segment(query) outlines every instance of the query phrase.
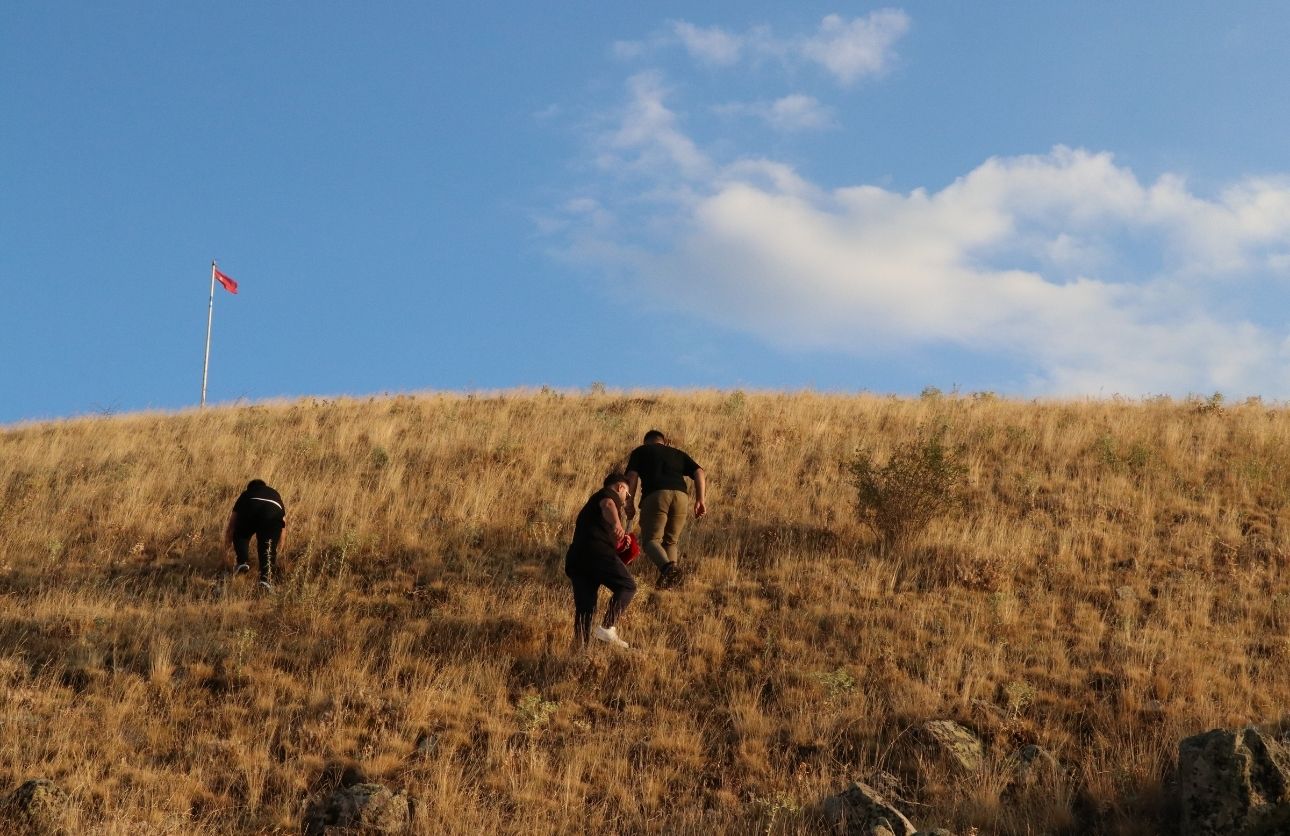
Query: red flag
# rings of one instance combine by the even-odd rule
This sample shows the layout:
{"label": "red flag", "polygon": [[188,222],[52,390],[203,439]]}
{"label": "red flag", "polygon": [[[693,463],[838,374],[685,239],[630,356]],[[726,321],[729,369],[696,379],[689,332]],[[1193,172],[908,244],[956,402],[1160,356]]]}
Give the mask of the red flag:
{"label": "red flag", "polygon": [[238,283],[234,279],[218,270],[214,268],[214,277],[227,291],[233,294],[237,294]]}

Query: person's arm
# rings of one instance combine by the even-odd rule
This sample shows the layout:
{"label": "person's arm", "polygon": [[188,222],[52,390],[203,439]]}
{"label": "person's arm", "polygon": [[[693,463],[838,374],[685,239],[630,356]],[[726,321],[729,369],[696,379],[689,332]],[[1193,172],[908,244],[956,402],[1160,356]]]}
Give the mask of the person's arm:
{"label": "person's arm", "polygon": [[695,486],[695,497],[694,516],[696,519],[706,515],[706,510],[705,500],[706,494],[706,484],[705,473],[702,467],[697,467],[694,473],[693,478]]}
{"label": "person's arm", "polygon": [[617,503],[613,500],[609,498],[601,499],[600,506],[605,523],[613,534],[616,543],[622,540],[626,535],[620,516]]}
{"label": "person's arm", "polygon": [[636,514],[636,504],[635,499],[640,484],[639,475],[634,471],[629,470],[626,474],[628,481],[628,496],[626,502],[626,514],[628,522],[633,520]]}

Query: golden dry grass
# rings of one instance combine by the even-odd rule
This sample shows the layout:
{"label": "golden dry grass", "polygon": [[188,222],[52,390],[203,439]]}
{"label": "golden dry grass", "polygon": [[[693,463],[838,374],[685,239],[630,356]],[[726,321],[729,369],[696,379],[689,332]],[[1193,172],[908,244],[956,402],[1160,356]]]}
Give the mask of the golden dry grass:
{"label": "golden dry grass", "polygon": [[[880,769],[897,775],[916,824],[982,833],[1155,833],[1170,816],[1165,787],[1179,738],[1210,727],[1279,719],[1290,705],[1290,605],[1283,512],[1290,484],[1290,413],[1254,402],[1226,408],[1200,401],[1020,403],[995,399],[720,393],[538,392],[289,403],[15,426],[0,435],[0,791],[34,777],[52,778],[75,797],[82,833],[298,832],[302,810],[349,762],[414,798],[417,832],[812,832],[815,802]],[[605,473],[653,426],[663,428],[708,469],[711,510],[682,544],[692,572],[685,588],[655,592],[652,569],[636,566],[642,589],[621,629],[631,652],[569,653],[570,594],[560,566],[574,514]],[[844,463],[858,446],[883,451],[939,425],[970,468],[967,506],[906,552],[884,556],[855,514]],[[220,536],[230,504],[252,476],[278,487],[288,502],[287,575],[272,598],[225,578]],[[908,730],[926,718],[957,718],[987,742],[985,774],[968,780],[921,762]],[[1050,749],[1070,770],[1042,793],[1008,790],[1006,758],[1025,742]]]}

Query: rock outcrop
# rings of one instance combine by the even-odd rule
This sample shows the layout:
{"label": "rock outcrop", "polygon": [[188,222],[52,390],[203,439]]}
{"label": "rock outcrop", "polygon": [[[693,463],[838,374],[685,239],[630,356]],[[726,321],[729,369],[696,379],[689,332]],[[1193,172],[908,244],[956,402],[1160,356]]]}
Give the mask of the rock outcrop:
{"label": "rock outcrop", "polygon": [[1259,836],[1290,833],[1290,754],[1283,743],[1252,726],[1234,731],[1218,729],[1184,739],[1180,745],[1177,777],[1180,808],[1180,832],[1185,836],[1209,836],[1213,834]]}
{"label": "rock outcrop", "polygon": [[309,806],[305,816],[304,829],[307,836],[333,836],[349,832],[392,834],[408,833],[410,825],[410,801],[404,794],[392,792],[378,783],[364,782],[345,786]]}
{"label": "rock outcrop", "polygon": [[933,755],[962,774],[969,775],[977,773],[983,765],[985,753],[983,743],[970,730],[952,720],[934,720],[923,723],[918,729],[917,738]]}
{"label": "rock outcrop", "polygon": [[11,793],[0,809],[0,820],[6,833],[16,833],[25,836],[61,836],[68,833],[68,822],[71,806],[67,793],[51,781],[43,779],[28,780]]}
{"label": "rock outcrop", "polygon": [[913,836],[917,830],[910,821],[878,792],[867,784],[857,781],[840,794],[826,799],[823,805],[823,814],[831,832],[837,836]]}

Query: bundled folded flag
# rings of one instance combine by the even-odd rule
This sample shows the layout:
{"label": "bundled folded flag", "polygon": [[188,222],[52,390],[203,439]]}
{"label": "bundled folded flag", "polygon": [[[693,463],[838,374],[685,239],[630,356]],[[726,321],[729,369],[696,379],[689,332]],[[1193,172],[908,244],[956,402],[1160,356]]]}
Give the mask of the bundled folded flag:
{"label": "bundled folded flag", "polygon": [[616,549],[618,555],[625,565],[629,565],[639,556],[641,549],[637,536],[631,533],[627,533],[618,543]]}

